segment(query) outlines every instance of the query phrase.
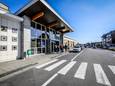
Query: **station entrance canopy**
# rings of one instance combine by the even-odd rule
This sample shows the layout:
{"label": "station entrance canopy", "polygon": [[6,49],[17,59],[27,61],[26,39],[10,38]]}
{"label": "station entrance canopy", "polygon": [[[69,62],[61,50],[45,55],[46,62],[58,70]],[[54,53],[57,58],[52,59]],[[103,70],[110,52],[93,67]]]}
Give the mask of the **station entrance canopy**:
{"label": "station entrance canopy", "polygon": [[27,4],[19,10],[16,12],[16,15],[20,16],[24,16],[25,15],[29,17],[29,19],[30,17],[32,21],[35,21],[46,26],[46,27],[55,29],[55,30],[60,32],[63,33],[71,32],[73,31],[71,26],[65,21],[64,20],[64,19],[60,17],[52,7],[44,0],[33,0]]}

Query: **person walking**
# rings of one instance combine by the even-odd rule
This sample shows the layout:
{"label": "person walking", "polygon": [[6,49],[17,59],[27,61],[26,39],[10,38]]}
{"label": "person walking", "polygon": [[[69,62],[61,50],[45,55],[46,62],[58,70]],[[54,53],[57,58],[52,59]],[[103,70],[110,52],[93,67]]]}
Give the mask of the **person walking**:
{"label": "person walking", "polygon": [[65,43],[64,50],[65,48],[65,52],[67,52],[68,47]]}

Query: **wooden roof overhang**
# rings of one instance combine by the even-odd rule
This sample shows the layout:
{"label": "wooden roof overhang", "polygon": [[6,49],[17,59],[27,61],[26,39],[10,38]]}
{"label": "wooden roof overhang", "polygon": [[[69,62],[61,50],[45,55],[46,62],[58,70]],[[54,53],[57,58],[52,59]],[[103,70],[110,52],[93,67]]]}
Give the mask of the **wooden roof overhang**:
{"label": "wooden roof overhang", "polygon": [[66,22],[53,10],[52,9],[49,4],[44,1],[46,0],[33,0],[30,2],[18,11],[17,10],[16,15],[20,16],[24,16],[25,15],[29,17],[30,19],[31,17],[31,20],[35,21],[46,26],[46,27],[55,29],[55,30],[60,32],[63,33],[73,32],[73,31],[70,25]]}

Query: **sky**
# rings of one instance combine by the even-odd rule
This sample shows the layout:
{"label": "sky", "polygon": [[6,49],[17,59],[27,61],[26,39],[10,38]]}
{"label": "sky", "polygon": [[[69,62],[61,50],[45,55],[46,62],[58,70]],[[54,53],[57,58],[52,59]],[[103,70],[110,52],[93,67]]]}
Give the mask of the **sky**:
{"label": "sky", "polygon": [[[47,1],[61,17],[71,25],[74,32],[72,32],[65,35],[67,35],[71,37],[81,43],[94,42],[96,42],[101,41],[101,37],[103,34],[108,32],[112,30],[115,30],[115,0],[47,0]],[[14,13],[29,1],[31,0],[16,0],[18,1],[12,0],[0,0],[0,2],[4,3],[8,6],[9,6],[11,12]]]}

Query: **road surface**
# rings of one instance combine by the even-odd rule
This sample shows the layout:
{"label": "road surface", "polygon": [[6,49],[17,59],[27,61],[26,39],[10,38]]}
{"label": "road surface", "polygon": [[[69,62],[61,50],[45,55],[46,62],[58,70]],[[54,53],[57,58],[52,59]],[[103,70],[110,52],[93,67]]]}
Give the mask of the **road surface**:
{"label": "road surface", "polygon": [[115,86],[115,52],[110,51],[106,50],[98,49],[93,49],[87,48],[89,49],[85,49],[79,53],[71,53],[61,57],[53,60],[47,63],[33,67],[33,68],[14,76],[9,78],[8,79],[1,82],[0,81],[0,86]]}

